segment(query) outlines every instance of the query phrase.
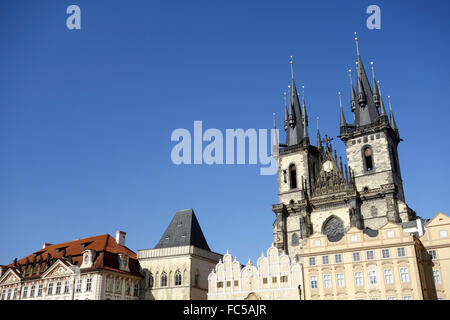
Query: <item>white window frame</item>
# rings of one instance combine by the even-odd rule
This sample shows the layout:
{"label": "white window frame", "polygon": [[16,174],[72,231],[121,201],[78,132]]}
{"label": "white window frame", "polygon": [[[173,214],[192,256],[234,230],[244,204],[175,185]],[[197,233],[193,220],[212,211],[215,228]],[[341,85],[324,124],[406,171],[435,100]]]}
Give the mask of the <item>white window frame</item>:
{"label": "white window frame", "polygon": [[316,261],[315,257],[309,257],[309,266],[314,266],[316,265]]}
{"label": "white window frame", "polygon": [[331,289],[332,287],[332,279],[331,274],[324,274],[323,277],[324,284],[323,285],[325,289]]}
{"label": "white window frame", "polygon": [[385,283],[388,284],[393,284],[394,282],[393,270],[391,269],[384,269],[384,273]]}
{"label": "white window frame", "polygon": [[342,263],[342,254],[335,254],[335,263],[338,264]]}
{"label": "white window frame", "polygon": [[405,257],[406,255],[406,249],[404,247],[401,247],[397,248],[397,256],[400,257]]}
{"label": "white window frame", "polygon": [[382,258],[385,259],[391,258],[390,257],[390,250],[388,249],[382,249]]}
{"label": "white window frame", "polygon": [[358,271],[354,273],[355,285],[356,286],[363,286],[364,284],[364,278],[363,273],[362,271]]}
{"label": "white window frame", "polygon": [[433,272],[433,280],[434,284],[440,284],[442,283],[441,274],[439,269],[434,269]]}
{"label": "white window frame", "polygon": [[310,276],[310,285],[311,289],[317,289],[318,287],[318,277],[316,276]]}
{"label": "white window frame", "polygon": [[[369,260],[374,260],[374,251],[372,250],[368,250],[370,251],[366,251],[366,258],[369,262]],[[371,257],[369,257],[369,252],[370,254]]]}
{"label": "white window frame", "polygon": [[377,274],[376,270],[368,270],[369,283],[370,285],[374,285],[378,284]]}
{"label": "white window frame", "polygon": [[337,273],[336,276],[337,287],[345,287],[345,278],[344,273]]}
{"label": "white window frame", "polygon": [[[360,252],[353,252],[352,254],[353,262],[359,262],[361,261]],[[356,258],[357,256],[357,260]]]}
{"label": "white window frame", "polygon": [[401,266],[400,271],[401,282],[405,283],[410,282],[410,280],[409,269],[406,267],[402,267]]}
{"label": "white window frame", "polygon": [[326,256],[322,256],[322,264],[324,265],[328,265],[329,263],[329,257],[327,254]]}

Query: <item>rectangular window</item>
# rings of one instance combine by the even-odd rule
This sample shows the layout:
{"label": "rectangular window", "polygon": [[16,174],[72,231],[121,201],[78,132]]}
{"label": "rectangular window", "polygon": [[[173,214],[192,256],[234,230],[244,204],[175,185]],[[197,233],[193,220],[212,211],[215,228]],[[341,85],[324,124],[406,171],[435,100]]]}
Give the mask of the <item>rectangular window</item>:
{"label": "rectangular window", "polygon": [[385,269],[384,271],[385,283],[388,284],[392,284],[394,282],[393,279],[393,274],[392,269]]}
{"label": "rectangular window", "polygon": [[337,287],[345,287],[344,273],[340,273],[336,275],[337,285]]}
{"label": "rectangular window", "polygon": [[375,270],[369,270],[368,274],[369,276],[369,283],[373,285],[377,284],[377,275]]}
{"label": "rectangular window", "polygon": [[386,300],[396,300],[398,299],[394,296],[390,296],[386,298],[388,299]]}
{"label": "rectangular window", "polygon": [[363,286],[363,273],[361,272],[356,272],[354,273],[355,281],[355,285],[358,286]]}
{"label": "rectangular window", "polygon": [[39,285],[38,288],[37,296],[40,297],[42,296],[43,286],[44,285]]}
{"label": "rectangular window", "polygon": [[28,287],[24,287],[23,290],[22,298],[26,298],[27,296],[28,291]]}
{"label": "rectangular window", "polygon": [[70,284],[69,280],[66,280],[65,282],[64,291],[65,295],[67,293],[69,293],[69,288]]}
{"label": "rectangular window", "polygon": [[140,285],[136,284],[134,286],[134,296],[137,297],[139,296],[139,286]]}
{"label": "rectangular window", "polygon": [[340,254],[336,254],[335,257],[335,262],[336,264],[341,263],[342,263],[342,255]]}
{"label": "rectangular window", "polygon": [[435,284],[441,284],[441,279],[440,270],[433,270],[433,280]]}
{"label": "rectangular window", "polygon": [[277,283],[278,282],[277,279],[278,281],[277,277],[272,277],[272,283]]}
{"label": "rectangular window", "polygon": [[322,264],[326,265],[329,264],[329,256],[322,256]]}
{"label": "rectangular window", "polygon": [[360,253],[358,252],[354,252],[353,255],[353,261],[355,262],[359,262],[360,260]]}
{"label": "rectangular window", "polygon": [[397,256],[400,257],[405,257],[406,255],[405,248],[401,247],[403,248],[397,248]]}
{"label": "rectangular window", "polygon": [[390,258],[390,253],[389,249],[382,249],[382,257],[383,259]]}
{"label": "rectangular window", "polygon": [[351,238],[351,242],[357,242],[358,240],[358,236],[356,235],[351,235],[350,240]]}
{"label": "rectangular window", "polygon": [[[234,287],[238,287],[239,285],[239,281],[238,280],[234,280]],[[266,284],[267,282],[267,277],[266,279]]]}
{"label": "rectangular window", "polygon": [[448,237],[448,233],[447,230],[441,230],[440,233],[440,238],[446,238]]}
{"label": "rectangular window", "polygon": [[327,274],[326,273],[323,277],[324,283],[324,288],[330,288],[332,287],[331,280],[331,275]]}
{"label": "rectangular window", "polygon": [[61,292],[61,282],[57,282],[56,289],[55,295],[56,294],[60,294]]}
{"label": "rectangular window", "polygon": [[6,290],[2,290],[2,293],[1,300],[5,300],[6,296]]}
{"label": "rectangular window", "polygon": [[52,295],[53,293],[53,283],[49,283],[48,288],[47,295]]}
{"label": "rectangular window", "polygon": [[286,283],[288,280],[287,276],[281,276],[281,277],[280,281],[284,283]]}
{"label": "rectangular window", "polygon": [[14,301],[17,297],[17,293],[18,289],[16,288],[14,288],[13,295],[13,299]]}
{"label": "rectangular window", "polygon": [[267,277],[264,277],[263,280],[263,284],[267,284],[268,283],[267,279],[268,281]]}
{"label": "rectangular window", "polygon": [[227,287],[231,287],[231,281],[227,281],[226,284]]}
{"label": "rectangular window", "polygon": [[408,268],[404,267],[406,268],[400,268],[401,281],[404,282],[409,282],[410,280]]}
{"label": "rectangular window", "polygon": [[82,280],[83,279],[77,279],[76,284],[76,291],[77,293],[81,292]]}
{"label": "rectangular window", "polygon": [[374,252],[372,251],[367,251],[366,254],[366,259],[369,260],[374,260]]}
{"label": "rectangular window", "polygon": [[390,230],[391,231],[387,231],[387,237],[389,238],[393,238],[395,235],[394,231]]}
{"label": "rectangular window", "polygon": [[404,300],[413,300],[412,296],[408,295],[409,296],[404,296]]}
{"label": "rectangular window", "polygon": [[223,288],[223,282],[221,281],[217,283],[217,287],[219,288]]}
{"label": "rectangular window", "polygon": [[10,300],[11,298],[11,294],[12,290],[10,287],[8,290],[7,296],[7,300]]}
{"label": "rectangular window", "polygon": [[428,252],[432,260],[438,259],[437,258],[437,254],[436,250],[429,250]]}
{"label": "rectangular window", "polygon": [[309,265],[311,266],[315,266],[316,265],[315,261],[315,257],[310,257],[309,260]]}
{"label": "rectangular window", "polygon": [[35,295],[35,285],[33,285],[32,287],[31,285],[30,296],[32,299]]}
{"label": "rectangular window", "polygon": [[92,279],[90,278],[88,278],[86,282],[86,292],[90,292],[92,287]]}
{"label": "rectangular window", "polygon": [[[120,279],[116,279],[116,292],[119,292],[119,294],[122,290],[122,280]],[[167,276],[166,278],[164,273],[161,280],[161,286],[167,286]]]}
{"label": "rectangular window", "polygon": [[318,280],[317,276],[311,276],[310,279],[310,283],[311,289],[317,289],[318,287]]}
{"label": "rectangular window", "polygon": [[131,285],[128,281],[126,284],[126,294],[129,295],[131,294]]}

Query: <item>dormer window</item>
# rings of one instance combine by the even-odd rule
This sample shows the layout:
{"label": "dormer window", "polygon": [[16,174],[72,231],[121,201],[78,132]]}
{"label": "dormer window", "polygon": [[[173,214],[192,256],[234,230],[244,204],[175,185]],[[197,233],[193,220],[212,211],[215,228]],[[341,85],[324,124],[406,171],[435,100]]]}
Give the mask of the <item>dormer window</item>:
{"label": "dormer window", "polygon": [[83,253],[83,259],[80,268],[89,268],[93,267],[96,253],[96,251],[92,249],[86,249]]}
{"label": "dormer window", "polygon": [[292,189],[296,189],[297,187],[297,177],[296,168],[295,164],[291,164],[289,167],[290,184],[290,188]]}
{"label": "dormer window", "polygon": [[119,264],[119,269],[125,271],[129,272],[130,271],[129,266],[129,255],[125,253],[120,253],[118,254]]}

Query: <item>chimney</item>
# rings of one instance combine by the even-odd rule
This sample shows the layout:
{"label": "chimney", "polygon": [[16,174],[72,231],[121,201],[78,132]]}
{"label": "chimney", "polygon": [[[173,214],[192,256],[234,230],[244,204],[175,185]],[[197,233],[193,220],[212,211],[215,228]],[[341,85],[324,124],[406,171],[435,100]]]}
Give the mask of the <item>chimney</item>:
{"label": "chimney", "polygon": [[45,249],[47,247],[53,245],[49,243],[43,243],[42,249]]}
{"label": "chimney", "polygon": [[118,244],[122,246],[125,246],[125,240],[126,232],[122,231],[116,231],[116,237],[115,239]]}

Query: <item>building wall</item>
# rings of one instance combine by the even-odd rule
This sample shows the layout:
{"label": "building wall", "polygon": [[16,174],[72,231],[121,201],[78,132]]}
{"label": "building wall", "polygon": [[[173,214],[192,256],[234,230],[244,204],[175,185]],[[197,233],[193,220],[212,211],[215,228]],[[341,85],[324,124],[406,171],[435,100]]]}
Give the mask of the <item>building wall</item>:
{"label": "building wall", "polygon": [[257,266],[252,265],[250,260],[244,268],[235,257],[235,259],[227,252],[208,277],[209,286],[208,293],[208,300],[241,300],[245,299],[268,300],[297,300],[301,299],[299,286],[302,286],[302,267],[297,263],[291,263],[289,256],[279,253],[279,250],[272,245],[267,252],[267,256],[261,255],[257,262]]}
{"label": "building wall", "polygon": [[432,272],[438,273],[439,278],[432,282],[438,299],[450,300],[450,217],[442,213],[437,213],[425,226],[425,235],[419,239],[430,255],[426,257],[428,258]]}
{"label": "building wall", "polygon": [[[181,246],[177,247],[143,250],[138,250],[138,259],[142,270],[145,275],[142,295],[142,299],[149,300],[206,300],[207,290],[207,276],[222,256],[217,254],[191,246]],[[181,271],[182,279],[181,285],[175,285],[175,272]],[[164,272],[167,276],[167,286],[162,286],[161,281],[161,277]],[[154,279],[152,288],[149,285],[149,279],[151,273]],[[199,277],[197,284],[194,277],[197,273]]]}
{"label": "building wall", "polygon": [[[326,236],[316,233],[309,238],[300,255],[300,261],[304,268],[304,275],[306,299],[336,300],[377,299],[389,299],[393,298],[400,300],[410,296],[413,300],[423,299],[421,283],[415,248],[415,241],[412,235],[403,232],[401,226],[389,222],[379,230],[378,236],[371,237],[356,228],[351,228],[342,239],[336,242],[329,242]],[[402,281],[400,268],[407,268],[409,281]],[[386,269],[392,271],[392,283],[386,282],[384,273]],[[382,249],[389,249],[390,258],[382,258]],[[357,284],[355,276],[356,272],[361,272],[362,282]],[[405,256],[399,258],[397,248],[404,248]],[[366,251],[373,251],[373,260],[367,260]],[[312,277],[317,277],[317,289],[311,283]],[[359,253],[360,261],[354,261],[353,253]],[[371,283],[369,274],[376,274],[376,280]],[[330,286],[326,285],[324,276],[330,279]],[[323,256],[328,256],[328,263],[323,263]],[[310,265],[310,258],[315,258],[315,265]],[[341,262],[335,260],[337,254],[341,256]],[[338,283],[338,273],[342,280]]]}
{"label": "building wall", "polygon": [[[309,179],[308,166],[308,156],[306,151],[296,151],[296,152],[280,155],[279,159],[278,182],[278,190],[279,198],[277,202],[287,204],[292,200],[297,201],[301,198],[301,189],[302,183],[301,181],[302,175],[304,179]],[[297,189],[291,189],[290,186],[289,165],[295,164],[296,168],[297,176]],[[284,170],[286,170],[286,182],[284,182]]]}

